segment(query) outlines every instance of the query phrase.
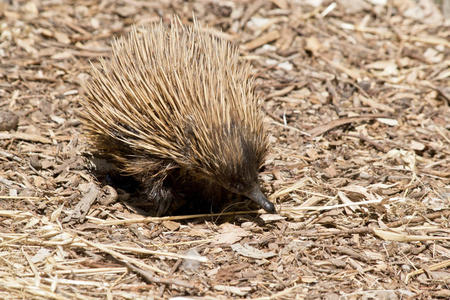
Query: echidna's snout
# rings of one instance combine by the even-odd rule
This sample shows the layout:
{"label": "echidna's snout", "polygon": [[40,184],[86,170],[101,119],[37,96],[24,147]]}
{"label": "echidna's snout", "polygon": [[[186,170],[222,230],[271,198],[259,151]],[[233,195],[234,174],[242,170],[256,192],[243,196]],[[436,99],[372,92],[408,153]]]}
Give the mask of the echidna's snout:
{"label": "echidna's snout", "polygon": [[246,196],[263,208],[266,212],[274,214],[277,214],[274,204],[268,200],[264,194],[261,191],[258,185],[255,185],[252,191],[249,193],[244,196]]}

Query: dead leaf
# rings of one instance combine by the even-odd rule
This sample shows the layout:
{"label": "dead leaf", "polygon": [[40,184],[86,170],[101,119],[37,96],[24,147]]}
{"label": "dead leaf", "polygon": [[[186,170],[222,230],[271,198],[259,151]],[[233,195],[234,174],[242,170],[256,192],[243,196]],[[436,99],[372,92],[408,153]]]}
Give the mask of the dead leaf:
{"label": "dead leaf", "polygon": [[214,243],[215,245],[224,244],[233,244],[237,242],[243,238],[237,234],[233,232],[227,232],[229,233],[224,233],[216,235],[214,238]]}
{"label": "dead leaf", "polygon": [[316,36],[312,36],[306,39],[306,44],[304,48],[309,51],[315,56],[317,56],[319,51],[322,47],[322,45],[318,38],[314,37]]}
{"label": "dead leaf", "polygon": [[71,41],[67,34],[66,34],[62,32],[56,31],[55,33],[54,31],[54,36],[57,41],[63,44],[67,45],[71,43]]}
{"label": "dead leaf", "polygon": [[175,231],[179,229],[180,227],[180,223],[172,221],[163,221],[162,224],[163,226],[171,231]]}
{"label": "dead leaf", "polygon": [[235,244],[231,245],[231,248],[239,254],[243,256],[258,259],[268,258],[276,256],[277,254],[273,252],[264,252],[246,244],[240,245],[242,244]]}

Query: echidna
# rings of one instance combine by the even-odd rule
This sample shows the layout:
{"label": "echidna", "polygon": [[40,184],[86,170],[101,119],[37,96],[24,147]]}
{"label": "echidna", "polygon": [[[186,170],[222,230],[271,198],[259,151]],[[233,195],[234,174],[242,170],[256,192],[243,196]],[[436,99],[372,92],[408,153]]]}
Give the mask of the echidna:
{"label": "echidna", "polygon": [[262,166],[268,147],[267,136],[255,89],[255,80],[251,77],[249,63],[240,61],[237,49],[224,39],[215,37],[202,30],[195,20],[193,26],[184,26],[178,20],[168,29],[162,23],[139,29],[133,28],[128,37],[113,41],[110,60],[101,59],[101,67],[93,67],[92,77],[85,85],[86,95],[82,101],[85,108],[82,118],[89,138],[99,150],[112,156],[118,169],[127,175],[135,176],[140,182],[148,198],[155,202],[158,215],[164,214],[172,204],[180,203],[183,198],[193,206],[203,205],[204,200],[221,205],[230,193],[244,195],[258,204],[268,212],[275,213],[275,207],[261,192],[258,182],[258,170]]}

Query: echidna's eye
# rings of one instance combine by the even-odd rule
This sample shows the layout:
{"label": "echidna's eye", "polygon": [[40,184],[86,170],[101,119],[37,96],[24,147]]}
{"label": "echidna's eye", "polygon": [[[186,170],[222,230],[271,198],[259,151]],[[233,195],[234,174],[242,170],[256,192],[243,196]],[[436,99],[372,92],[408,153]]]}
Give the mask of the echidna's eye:
{"label": "echidna's eye", "polygon": [[244,191],[244,185],[242,184],[237,183],[233,185],[232,184],[232,188],[234,191],[235,192],[240,194],[241,193]]}

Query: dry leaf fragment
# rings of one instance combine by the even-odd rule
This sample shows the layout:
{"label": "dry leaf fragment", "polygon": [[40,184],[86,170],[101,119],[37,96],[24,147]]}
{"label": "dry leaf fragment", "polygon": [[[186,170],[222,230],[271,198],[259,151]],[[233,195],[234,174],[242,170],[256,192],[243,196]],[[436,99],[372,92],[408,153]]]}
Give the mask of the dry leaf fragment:
{"label": "dry leaf fragment", "polygon": [[351,1],[351,3],[345,0],[338,0],[337,3],[342,7],[343,7],[346,14],[356,14],[365,10],[369,12],[372,8],[370,4],[363,0],[355,0]]}
{"label": "dry leaf fragment", "polygon": [[316,149],[312,148],[307,148],[309,149],[305,149],[307,150],[305,151],[308,156],[313,160],[317,160],[317,159],[319,156]]}
{"label": "dry leaf fragment", "polygon": [[30,141],[37,142],[45,144],[50,144],[53,142],[48,138],[44,137],[37,134],[29,134],[21,132],[7,133],[9,132],[0,132],[0,140],[5,139],[12,139],[12,138],[20,140]]}
{"label": "dry leaf fragment", "polygon": [[258,259],[268,258],[276,256],[277,254],[273,252],[264,252],[251,246],[247,244],[242,244],[244,245],[238,244],[235,244],[231,245],[231,248],[239,254],[243,256]]}
{"label": "dry leaf fragment", "polygon": [[223,233],[227,233],[232,232],[242,237],[248,236],[248,232],[242,228],[238,226],[228,223],[226,223],[220,226],[221,230],[219,230]]}
{"label": "dry leaf fragment", "polygon": [[286,217],[284,217],[279,214],[263,214],[259,216],[263,221],[267,223],[270,222],[278,221],[286,219]]}
{"label": "dry leaf fragment", "polygon": [[192,228],[187,234],[188,236],[197,237],[204,237],[206,236],[206,232],[199,229]]}
{"label": "dry leaf fragment", "polygon": [[65,51],[63,52],[57,53],[51,56],[51,59],[57,60],[61,60],[68,59],[72,57],[73,57],[73,55],[71,51]]}
{"label": "dry leaf fragment", "polygon": [[23,49],[28,53],[31,54],[35,55],[39,52],[33,47],[32,47],[34,44],[34,40],[30,38],[25,38],[27,39],[16,39],[16,41],[17,45]]}
{"label": "dry leaf fragment", "polygon": [[71,43],[71,41],[67,34],[61,32],[55,31],[54,34],[55,39],[59,42],[63,44],[67,45]]}
{"label": "dry leaf fragment", "polygon": [[386,155],[386,157],[391,158],[400,158],[403,162],[407,164],[408,165],[404,167],[406,167],[413,171],[415,169],[416,161],[416,156],[414,152],[415,151],[408,151],[401,149],[391,149]]}
{"label": "dry leaf fragment", "polygon": [[124,18],[132,17],[138,13],[138,8],[134,6],[126,5],[127,6],[123,6],[117,7],[117,9],[115,11],[118,15]]}
{"label": "dry leaf fragment", "polygon": [[326,174],[329,178],[333,178],[337,176],[337,174],[338,174],[336,169],[334,165],[330,165],[330,166],[324,169],[324,170]]}
{"label": "dry leaf fragment", "polygon": [[248,294],[248,293],[252,291],[252,288],[250,287],[239,287],[231,286],[219,285],[215,285],[214,288],[215,290],[220,291],[224,291],[228,293],[234,294],[240,296],[244,296]]}
{"label": "dry leaf fragment", "polygon": [[344,125],[349,123],[353,123],[360,122],[364,120],[374,119],[382,117],[385,117],[385,115],[379,114],[376,114],[372,115],[361,115],[353,117],[336,119],[311,129],[307,132],[311,135],[311,139],[326,132],[336,127]]}
{"label": "dry leaf fragment", "polygon": [[224,244],[233,244],[237,242],[243,238],[237,234],[233,232],[227,232],[229,233],[224,233],[216,235],[214,238],[214,243],[215,245]]}
{"label": "dry leaf fragment", "polygon": [[196,249],[194,248],[193,248],[188,250],[188,251],[184,254],[192,258],[185,258],[184,257],[183,262],[181,267],[186,270],[195,271],[199,270],[198,269],[201,265],[201,261],[205,259],[206,257],[200,255]]}
{"label": "dry leaf fragment", "polygon": [[329,64],[335,68],[339,70],[344,73],[351,78],[357,81],[360,81],[361,79],[361,75],[359,70],[355,68],[351,68],[344,64],[339,62],[327,59],[325,57],[321,56],[321,60],[322,59]]}
{"label": "dry leaf fragment", "polygon": [[50,220],[52,222],[54,222],[59,218],[64,206],[64,204],[60,205],[51,215]]}
{"label": "dry leaf fragment", "polygon": [[450,68],[446,68],[448,69],[443,70],[441,73],[436,76],[435,80],[443,80],[449,77],[450,77]]}
{"label": "dry leaf fragment", "polygon": [[425,149],[425,145],[424,144],[414,140],[412,140],[410,145],[413,150],[421,151]]}
{"label": "dry leaf fragment", "polygon": [[53,253],[54,252],[50,250],[45,248],[42,248],[37,251],[37,252],[32,258],[31,256],[31,261],[34,263],[38,263],[43,261]]}
{"label": "dry leaf fragment", "polygon": [[163,226],[171,231],[174,231],[179,229],[180,227],[180,223],[168,220],[169,221],[163,221],[162,224]]}
{"label": "dry leaf fragment", "polygon": [[319,51],[322,47],[322,45],[320,41],[314,36],[312,36],[306,39],[306,41],[305,50],[309,51],[315,56],[317,56]]}
{"label": "dry leaf fragment", "polygon": [[60,125],[64,123],[65,121],[65,119],[54,115],[50,116],[51,119],[52,120],[58,124]]}
{"label": "dry leaf fragment", "polygon": [[394,59],[389,59],[391,60],[381,60],[368,64],[364,66],[367,69],[372,69],[383,70],[387,68],[394,68],[392,67],[398,68]]}
{"label": "dry leaf fragment", "polygon": [[399,124],[397,120],[388,118],[378,118],[377,121],[379,121],[381,123],[391,126],[399,126]]}
{"label": "dry leaf fragment", "polygon": [[22,228],[26,229],[31,228],[40,222],[40,219],[34,217],[32,218],[31,218],[27,224]]}
{"label": "dry leaf fragment", "polygon": [[369,98],[363,97],[365,96],[360,95],[360,100],[364,105],[372,107],[372,108],[391,113],[395,113],[395,109],[390,106],[389,105],[378,102]]}
{"label": "dry leaf fragment", "polygon": [[289,5],[287,1],[285,0],[271,0],[271,2],[279,8],[282,9],[288,9],[289,7]]}
{"label": "dry leaf fragment", "polygon": [[243,45],[241,47],[242,50],[249,51],[264,45],[272,42],[276,40],[280,37],[280,32],[277,30],[273,30]]}
{"label": "dry leaf fragment", "polygon": [[398,241],[404,242],[421,241],[427,241],[446,240],[450,240],[450,237],[446,236],[428,236],[410,235],[406,233],[397,233],[390,230],[386,230],[375,228],[373,230],[376,235],[385,240]]}
{"label": "dry leaf fragment", "polygon": [[330,259],[330,261],[335,267],[340,268],[345,268],[347,265],[348,264],[344,261],[340,259]]}
{"label": "dry leaf fragment", "polygon": [[81,200],[77,203],[76,207],[72,210],[70,214],[61,221],[65,223],[84,220],[85,217],[90,209],[92,205],[95,201],[99,192],[99,188],[93,183],[84,184],[84,189],[85,187],[87,191],[83,196]]}

